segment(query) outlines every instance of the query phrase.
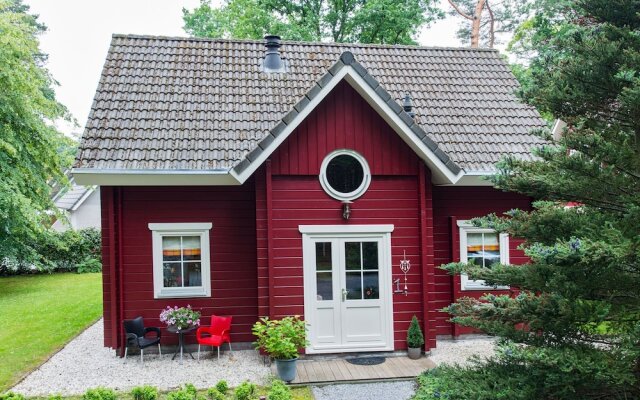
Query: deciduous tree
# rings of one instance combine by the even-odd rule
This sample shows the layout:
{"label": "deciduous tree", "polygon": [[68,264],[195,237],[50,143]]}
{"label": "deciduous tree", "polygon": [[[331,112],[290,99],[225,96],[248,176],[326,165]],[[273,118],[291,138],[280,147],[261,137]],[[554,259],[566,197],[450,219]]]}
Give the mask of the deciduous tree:
{"label": "deciduous tree", "polygon": [[372,43],[399,44],[415,44],[415,36],[422,27],[441,17],[443,13],[437,8],[434,0],[410,0],[401,2],[390,0],[301,0],[294,1],[276,0],[227,0],[221,8],[212,8],[209,0],[202,0],[200,6],[192,10],[183,9],[184,30],[191,35],[201,37],[218,37],[244,39],[261,39],[267,34],[277,34],[288,40]]}
{"label": "deciduous tree", "polygon": [[33,251],[33,242],[46,226],[49,219],[47,211],[51,209],[49,194],[49,182],[53,179],[63,179],[59,151],[62,136],[53,126],[51,121],[67,115],[66,109],[55,100],[53,88],[55,83],[44,66],[46,56],[40,51],[37,36],[45,27],[38,22],[36,17],[28,14],[28,7],[17,0],[0,0],[0,262],[11,259],[29,260],[37,257]]}

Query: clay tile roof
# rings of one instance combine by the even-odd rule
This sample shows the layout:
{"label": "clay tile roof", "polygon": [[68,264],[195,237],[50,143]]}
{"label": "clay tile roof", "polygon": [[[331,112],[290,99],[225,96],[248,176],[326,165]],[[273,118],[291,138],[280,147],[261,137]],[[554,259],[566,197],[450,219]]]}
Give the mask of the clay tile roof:
{"label": "clay tile roof", "polygon": [[399,106],[405,94],[411,93],[417,122],[412,129],[454,173],[461,168],[466,171],[491,172],[501,156],[507,154],[530,159],[530,149],[543,142],[530,131],[546,125],[534,109],[519,102],[513,93],[518,84],[497,51],[481,49],[428,48],[424,47],[291,42],[284,41],[280,51],[290,66],[286,74],[268,74],[261,72],[259,66],[265,52],[264,41],[251,41],[114,35],[83,136],[75,167],[104,170],[243,170],[269,141],[297,108],[304,107],[305,101],[332,67],[336,67],[345,51],[352,53],[362,75],[371,75],[370,85],[379,84],[381,97],[388,93]]}

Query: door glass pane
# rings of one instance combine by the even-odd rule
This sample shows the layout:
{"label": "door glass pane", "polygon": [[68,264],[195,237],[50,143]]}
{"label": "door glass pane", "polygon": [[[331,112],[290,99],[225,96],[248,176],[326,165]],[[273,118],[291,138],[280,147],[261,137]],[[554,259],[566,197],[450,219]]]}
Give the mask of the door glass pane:
{"label": "door glass pane", "polygon": [[361,242],[345,242],[345,262],[347,270],[361,270]]}
{"label": "door glass pane", "polygon": [[183,260],[201,260],[201,243],[200,236],[182,236],[182,246]]}
{"label": "door glass pane", "polygon": [[364,294],[364,299],[379,299],[379,291],[378,274],[377,270],[376,272],[371,271],[369,272],[363,272]]}
{"label": "door glass pane", "polygon": [[378,269],[378,242],[362,242],[363,264],[363,269],[367,270],[374,269]]}
{"label": "door glass pane", "polygon": [[185,273],[185,287],[202,286],[201,263],[199,262],[190,262],[184,263]]}
{"label": "door glass pane", "polygon": [[316,281],[317,283],[317,301],[329,300],[333,300],[332,272],[318,272]]}
{"label": "door glass pane", "polygon": [[162,247],[163,261],[181,261],[181,241],[179,236],[162,236]]}
{"label": "door glass pane", "polygon": [[362,299],[362,291],[361,276],[361,272],[346,272],[346,289],[348,292],[346,298],[350,300],[358,300]]}
{"label": "door glass pane", "polygon": [[178,263],[163,263],[163,287],[182,287],[182,278],[181,263],[177,262]]}
{"label": "door glass pane", "polygon": [[332,271],[332,265],[331,242],[318,242],[315,244],[316,256],[316,271]]}

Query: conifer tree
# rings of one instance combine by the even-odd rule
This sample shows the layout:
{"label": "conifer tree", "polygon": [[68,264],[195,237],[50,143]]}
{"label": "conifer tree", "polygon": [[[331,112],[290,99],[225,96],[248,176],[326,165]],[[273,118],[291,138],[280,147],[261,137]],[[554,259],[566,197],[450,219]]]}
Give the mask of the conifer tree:
{"label": "conifer tree", "polygon": [[537,161],[504,159],[493,182],[499,188],[524,194],[536,200],[531,211],[515,210],[505,215],[493,215],[473,221],[478,225],[489,227],[525,240],[523,247],[531,262],[521,266],[498,266],[490,270],[459,264],[450,264],[444,267],[453,273],[465,271],[474,279],[483,279],[492,285],[508,285],[517,291],[515,296],[486,295],[482,301],[464,298],[447,308],[456,323],[476,328],[503,338],[494,359],[479,361],[470,367],[448,368],[423,376],[418,398],[479,399],[640,399],[640,3],[636,0],[574,0],[553,9],[540,9],[531,21],[525,45],[534,53],[528,72],[530,79],[521,90],[521,97],[545,114],[562,119],[568,126],[557,140],[547,134],[548,144],[536,151]]}

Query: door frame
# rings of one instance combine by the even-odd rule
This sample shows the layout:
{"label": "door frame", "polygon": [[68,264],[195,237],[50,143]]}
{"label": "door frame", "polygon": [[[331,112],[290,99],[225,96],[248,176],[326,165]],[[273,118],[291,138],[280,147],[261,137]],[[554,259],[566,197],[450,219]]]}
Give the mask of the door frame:
{"label": "door frame", "polygon": [[[307,354],[373,351],[394,351],[394,332],[392,280],[391,234],[395,225],[389,224],[384,225],[299,225],[299,231],[302,235],[304,294],[304,307],[305,319],[309,326],[310,345],[305,349]],[[316,321],[315,308],[315,300],[316,296],[314,282],[315,272],[315,245],[313,244],[316,239],[342,239],[351,237],[360,239],[373,238],[379,239],[382,244],[382,259],[379,270],[379,282],[380,288],[386,288],[384,292],[385,296],[382,303],[384,317],[382,321],[384,333],[386,337],[384,346],[375,346],[367,345],[347,347],[343,346],[324,346],[320,348],[314,348],[312,343],[313,337],[313,328]]]}

